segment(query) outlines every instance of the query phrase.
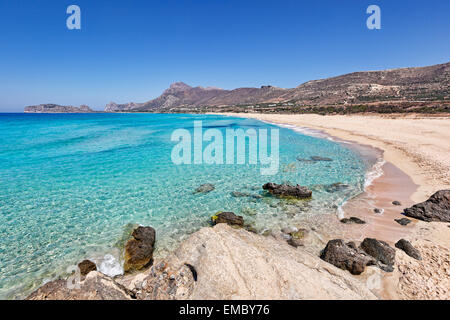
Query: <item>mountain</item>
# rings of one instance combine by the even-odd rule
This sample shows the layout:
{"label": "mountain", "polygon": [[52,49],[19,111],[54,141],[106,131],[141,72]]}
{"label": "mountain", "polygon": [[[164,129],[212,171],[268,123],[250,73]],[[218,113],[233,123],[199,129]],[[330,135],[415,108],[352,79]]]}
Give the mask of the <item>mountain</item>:
{"label": "mountain", "polygon": [[88,107],[85,105],[81,105],[80,107],[68,106],[64,106],[53,104],[40,104],[42,105],[29,106],[25,107],[24,112],[27,113],[90,113],[94,111]]}
{"label": "mountain", "polygon": [[373,103],[383,101],[409,102],[414,101],[450,101],[450,63],[446,63],[427,67],[407,68],[377,71],[356,72],[326,79],[315,80],[304,83],[295,88],[286,89],[270,86],[263,86],[259,88],[240,88],[232,90],[225,90],[217,88],[192,87],[182,82],[174,83],[157,98],[143,103],[134,103],[118,104],[111,102],[105,108],[105,112],[178,112],[182,110],[195,110],[204,107],[218,107],[259,104],[263,103],[276,105],[285,103],[291,106],[323,106]]}

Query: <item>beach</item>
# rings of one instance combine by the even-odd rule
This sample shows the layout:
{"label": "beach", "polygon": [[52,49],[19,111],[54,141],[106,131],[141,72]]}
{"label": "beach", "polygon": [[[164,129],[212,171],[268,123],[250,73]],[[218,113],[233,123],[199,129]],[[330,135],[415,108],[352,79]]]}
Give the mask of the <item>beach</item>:
{"label": "beach", "polygon": [[[447,224],[439,222],[426,222],[415,220],[407,228],[393,221],[402,217],[403,208],[425,201],[438,190],[450,189],[450,116],[408,115],[333,115],[325,116],[312,114],[298,115],[284,114],[228,113],[222,115],[237,116],[256,119],[276,124],[293,126],[293,128],[318,130],[343,143],[353,143],[356,147],[364,150],[364,146],[379,149],[385,162],[382,166],[383,174],[377,178],[366,188],[366,192],[342,206],[346,216],[355,216],[363,218],[370,224],[366,227],[350,230],[341,229],[341,236],[349,240],[361,241],[364,237],[373,237],[387,242],[392,245],[400,238],[405,238],[412,242],[416,248],[430,256],[420,264],[401,252],[397,256],[397,267],[392,274],[384,274],[382,289],[378,291],[378,296],[383,299],[449,299],[448,291],[450,275],[448,258],[450,254],[450,238]],[[336,232],[330,233],[324,227],[321,234],[326,234],[328,238],[340,235]],[[382,214],[374,214],[374,208],[382,208]],[[391,203],[396,200],[400,202],[402,206],[396,206]]]}
{"label": "beach", "polygon": [[[135,272],[116,275],[105,274],[101,267],[82,278],[81,290],[69,290],[64,279],[49,281],[27,299],[217,299],[221,300],[248,299],[449,299],[450,276],[449,255],[450,242],[448,222],[426,222],[415,219],[405,226],[394,221],[403,217],[402,210],[429,198],[436,191],[448,188],[448,146],[445,142],[449,137],[449,119],[440,117],[341,116],[245,114],[220,114],[235,117],[231,120],[216,119],[215,126],[249,120],[236,118],[252,118],[281,126],[284,139],[295,131],[306,135],[289,140],[307,146],[305,152],[314,147],[311,142],[325,145],[334,149],[334,163],[345,154],[357,156],[374,163],[372,170],[367,170],[365,189],[345,201],[341,207],[327,206],[321,212],[312,207],[314,214],[295,219],[289,218],[289,211],[274,211],[268,216],[281,220],[269,227],[269,220],[262,220],[267,225],[243,224],[253,220],[254,213],[248,214],[232,208],[236,215],[244,216],[239,226],[225,220],[213,226],[207,224],[208,216],[220,209],[225,210],[247,199],[229,196],[229,191],[237,189],[235,183],[225,189],[229,198],[219,199],[214,191],[209,195],[219,201],[217,209],[197,208],[204,215],[194,232],[186,235],[176,248],[164,254],[159,253],[164,244],[163,227],[154,224],[154,217],[140,224],[146,228],[156,227],[156,246],[153,234],[151,257],[155,246],[154,262],[147,267]],[[337,255],[347,266],[335,266],[322,255],[332,241],[345,241],[348,250],[358,247],[368,238],[377,239],[378,243],[385,242],[394,253],[395,263],[384,265],[368,264],[354,271],[353,252],[348,257]],[[422,260],[416,260],[394,246],[401,239],[407,239],[422,254]],[[317,176],[323,171],[328,178],[326,162],[320,167],[302,163],[297,156],[300,168]],[[198,180],[188,191],[200,203],[205,203],[207,198],[192,192],[192,188],[212,178],[213,174],[206,172],[204,179]],[[360,218],[364,223],[342,223],[343,218]],[[256,217],[267,215],[272,206],[261,209]],[[271,205],[282,208],[293,204],[276,202]],[[344,175],[336,175],[331,182],[339,181]],[[344,170],[357,162],[345,162]],[[250,182],[261,179],[258,172]],[[129,231],[120,241],[125,242],[129,237]],[[282,170],[276,178],[289,174]],[[323,138],[313,140],[308,135]],[[340,183],[325,185],[339,187]],[[295,152],[293,143],[288,149]],[[294,152],[289,159],[296,159]],[[297,183],[306,182],[300,178]]]}

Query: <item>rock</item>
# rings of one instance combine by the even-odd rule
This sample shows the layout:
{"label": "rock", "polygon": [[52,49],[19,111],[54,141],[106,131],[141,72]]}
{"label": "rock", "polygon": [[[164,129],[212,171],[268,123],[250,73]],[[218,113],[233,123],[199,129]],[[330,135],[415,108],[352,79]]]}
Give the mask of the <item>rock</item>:
{"label": "rock", "polygon": [[398,201],[393,201],[392,204],[398,206],[400,206],[402,204]]}
{"label": "rock", "polygon": [[308,235],[309,231],[309,230],[302,228],[297,231],[290,234],[294,239],[302,239],[306,237]]}
{"label": "rock", "polygon": [[359,218],[355,217],[351,217],[349,218],[345,218],[340,220],[341,223],[347,224],[351,223],[360,224],[365,224],[366,222]]}
{"label": "rock", "polygon": [[98,270],[97,269],[95,263],[89,260],[84,260],[78,264],[78,267],[82,276],[86,276],[89,272]]}
{"label": "rock", "polygon": [[[294,300],[309,299],[376,299],[375,295],[369,290],[365,284],[348,273],[333,266],[300,248],[296,249],[272,237],[264,237],[248,232],[243,229],[235,229],[225,224],[219,224],[213,227],[203,228],[181,243],[177,250],[164,259],[167,263],[166,273],[170,274],[174,273],[176,277],[179,269],[188,264],[193,267],[197,275],[197,281],[188,282],[188,287],[179,285],[176,294],[182,289],[185,294],[182,299],[197,300],[222,300],[239,299],[266,300],[281,299]],[[170,284],[169,278],[164,278],[142,292],[169,292]],[[191,272],[187,270],[185,274],[190,277]],[[164,275],[155,271],[158,276]]]}
{"label": "rock", "polygon": [[300,246],[304,246],[304,244],[302,240],[291,237],[288,241],[287,239],[287,243],[292,246],[296,248]]}
{"label": "rock", "polygon": [[395,221],[401,225],[405,226],[413,221],[409,220],[411,219],[404,218],[400,218],[402,219],[394,219]]}
{"label": "rock", "polygon": [[201,193],[205,194],[210,192],[214,190],[215,188],[216,187],[212,184],[208,183],[200,185],[198,188],[196,188],[194,193]]}
{"label": "rock", "polygon": [[156,232],[152,227],[144,227],[140,226],[133,231],[132,235],[132,239],[129,240],[125,246],[124,269],[125,272],[129,272],[142,269],[148,266],[152,263]]}
{"label": "rock", "polygon": [[422,258],[420,252],[408,241],[404,239],[400,239],[395,245],[395,247],[400,249],[402,250],[408,255],[417,260],[422,260]]}
{"label": "rock", "polygon": [[238,216],[236,215],[232,212],[221,212],[214,215],[211,219],[211,220],[214,225],[222,223],[225,223],[232,226],[237,226],[242,227],[244,224],[244,220],[242,216]]}
{"label": "rock", "polygon": [[299,198],[299,199],[310,198],[312,194],[312,191],[305,187],[303,187],[299,185],[293,186],[286,184],[281,184],[281,185],[273,183],[267,183],[263,185],[263,190],[268,190],[271,194],[279,196],[283,196]]}
{"label": "rock", "polygon": [[313,156],[309,158],[311,158],[311,160],[316,161],[333,161],[333,159],[326,157],[317,156]]}
{"label": "rock", "polygon": [[368,256],[356,248],[356,246],[354,243],[350,243],[346,244],[343,240],[339,239],[335,239],[328,242],[326,246],[322,251],[320,257],[323,260],[341,269],[350,271],[351,274],[357,275],[362,273],[367,265],[374,265],[376,262],[376,260]]}
{"label": "rock", "polygon": [[[91,271],[84,280],[79,282],[79,288],[74,287],[73,289],[69,288],[67,280],[60,279],[46,283],[27,297],[26,300],[132,300],[131,294],[132,293],[111,278],[97,271]],[[69,283],[73,284],[69,277]]]}
{"label": "rock", "polygon": [[411,207],[404,210],[404,215],[428,222],[434,221],[443,222],[450,222],[450,190],[441,190],[432,195],[429,199],[424,202],[415,205]]}
{"label": "rock", "polygon": [[391,266],[395,264],[395,249],[389,246],[386,242],[371,238],[365,238],[359,247],[365,252],[379,261],[387,265],[391,265]]}
{"label": "rock", "polygon": [[382,213],[382,210],[378,208],[374,208],[373,212],[374,210],[374,212],[380,214],[378,213]]}

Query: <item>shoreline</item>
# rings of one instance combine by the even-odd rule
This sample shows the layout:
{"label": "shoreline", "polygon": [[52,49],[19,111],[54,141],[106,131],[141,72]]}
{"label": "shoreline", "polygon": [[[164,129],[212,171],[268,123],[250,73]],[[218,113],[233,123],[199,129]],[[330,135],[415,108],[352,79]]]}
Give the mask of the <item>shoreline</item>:
{"label": "shoreline", "polygon": [[[419,187],[411,177],[394,163],[386,160],[381,166],[383,174],[374,178],[371,184],[366,187],[364,192],[343,204],[346,217],[355,216],[367,221],[366,225],[350,225],[341,223],[336,214],[325,214],[314,217],[315,222],[306,220],[296,227],[307,230],[302,248],[295,248],[287,244],[285,239],[274,233],[267,236],[257,234],[241,229],[237,230],[222,224],[212,227],[202,228],[183,241],[176,250],[170,252],[168,256],[156,259],[152,267],[135,273],[114,277],[115,282],[145,298],[150,297],[142,287],[148,281],[156,281],[157,287],[168,285],[163,278],[153,279],[161,271],[163,276],[169,274],[176,279],[182,274],[185,282],[180,287],[187,295],[178,298],[217,299],[233,299],[237,297],[244,299],[300,299],[304,298],[369,299],[448,299],[448,277],[441,282],[439,277],[445,276],[448,269],[447,259],[449,250],[448,228],[446,223],[431,223],[415,220],[407,226],[402,226],[394,221],[405,208],[423,200],[413,201],[412,196],[420,194]],[[319,252],[329,240],[340,238],[360,242],[368,236],[388,242],[391,246],[402,237],[409,240],[426,256],[422,262],[412,261],[410,257],[398,250],[394,273],[385,273],[374,267],[369,267],[361,275],[353,276],[347,271],[337,269],[319,258]],[[325,133],[337,142],[348,143],[349,148],[356,148],[358,152],[377,152],[384,157],[386,151],[382,148],[332,135],[324,130],[312,128]],[[198,273],[199,281],[186,278],[186,265],[194,266]],[[164,291],[162,296],[156,295],[152,299],[170,299],[170,293]],[[370,279],[379,279],[381,284],[371,288]],[[436,283],[431,293],[428,285],[430,279]],[[271,283],[279,284],[288,281],[290,286],[281,285],[274,287]],[[393,206],[392,200],[400,201],[402,206]],[[384,209],[380,214],[374,213],[375,208]],[[341,286],[333,287],[335,282],[340,282]],[[248,267],[248,259],[255,263]],[[47,299],[45,285],[42,291]],[[91,278],[99,277],[98,271]],[[279,125],[284,123],[265,121]],[[296,267],[290,266],[294,259]],[[214,278],[220,274],[220,281]],[[243,118],[251,118],[244,113]],[[236,117],[241,115],[225,114]],[[291,290],[299,285],[298,290]],[[232,247],[226,244],[232,242]]]}
{"label": "shoreline", "polygon": [[[425,178],[426,174],[421,171],[424,165],[421,158],[406,148],[390,141],[388,142],[370,134],[365,135],[361,132],[351,132],[351,125],[346,129],[336,129],[324,116],[308,115],[304,121],[298,121],[302,116],[271,114],[252,114],[218,113],[221,115],[256,119],[265,122],[286,127],[323,138],[329,138],[339,143],[344,143],[357,152],[362,152],[366,148],[379,151],[384,162],[381,166],[382,174],[376,178],[366,187],[364,192],[344,203],[342,207],[346,217],[355,216],[368,221],[368,225],[357,229],[346,224],[342,233],[331,236],[351,240],[362,241],[367,236],[388,242],[392,247],[397,240],[404,238],[414,242],[415,246],[424,250],[437,250],[436,255],[424,267],[416,264],[414,268],[420,269],[417,277],[415,269],[409,267],[415,264],[404,253],[400,253],[397,265],[393,273],[383,273],[382,278],[382,286],[380,290],[374,290],[380,299],[415,299],[418,290],[431,290],[428,283],[432,277],[436,286],[441,285],[438,290],[434,290],[428,295],[422,293],[421,299],[432,299],[449,298],[448,285],[450,276],[449,272],[443,284],[437,283],[433,276],[435,272],[445,274],[448,267],[446,260],[450,253],[450,242],[447,224],[438,222],[428,222],[412,219],[412,223],[406,226],[402,226],[393,220],[402,218],[403,209],[411,206],[416,203],[424,201],[436,191],[444,189],[450,189],[448,182],[448,176],[442,176],[439,180],[439,172],[434,172],[433,178],[431,182]],[[380,215],[373,212],[375,208],[383,209]],[[395,200],[400,201],[401,206],[396,206],[391,203]],[[373,273],[367,272],[362,277],[368,278]],[[310,118],[315,118],[312,124],[306,123]],[[437,260],[441,261],[438,266],[432,266]],[[425,172],[429,173],[434,169],[426,168]],[[364,120],[364,116],[358,116],[358,120]],[[445,118],[446,122],[450,125],[450,118]],[[413,286],[412,281],[417,281],[420,283]],[[356,117],[349,114],[348,118]],[[378,116],[381,120],[385,118]],[[405,272],[405,267],[409,272]]]}

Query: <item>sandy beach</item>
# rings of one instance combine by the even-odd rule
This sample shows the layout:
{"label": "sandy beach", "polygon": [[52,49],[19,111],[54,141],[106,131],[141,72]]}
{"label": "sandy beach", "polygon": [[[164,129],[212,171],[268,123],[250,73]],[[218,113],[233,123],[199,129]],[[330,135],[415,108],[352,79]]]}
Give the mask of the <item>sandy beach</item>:
{"label": "sandy beach", "polygon": [[[450,188],[450,116],[398,115],[356,115],[346,116],[340,115],[324,116],[312,114],[302,115],[270,114],[256,114],[248,113],[240,114],[228,113],[224,115],[258,119],[275,124],[286,125],[318,130],[345,142],[352,142],[361,147],[367,146],[381,150],[385,163],[382,167],[383,175],[375,180],[367,189],[365,193],[350,201],[343,208],[346,216],[357,216],[368,222],[368,226],[336,229],[330,232],[329,221],[322,221],[324,227],[316,226],[325,238],[342,237],[346,240],[360,241],[367,236],[385,241],[393,246],[399,239],[404,238],[412,242],[424,255],[424,260],[419,263],[402,252],[397,255],[397,267],[393,273],[384,273],[383,278],[384,285],[376,294],[383,299],[449,299],[450,266],[448,259],[450,255],[450,242],[449,229],[446,223],[433,222],[429,223],[413,219],[413,223],[405,227],[395,222],[394,219],[399,219],[404,208],[426,200],[436,191]],[[374,208],[382,208],[382,214],[374,214]],[[401,201],[402,206],[396,206],[392,204],[393,200]]]}

